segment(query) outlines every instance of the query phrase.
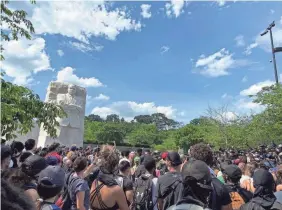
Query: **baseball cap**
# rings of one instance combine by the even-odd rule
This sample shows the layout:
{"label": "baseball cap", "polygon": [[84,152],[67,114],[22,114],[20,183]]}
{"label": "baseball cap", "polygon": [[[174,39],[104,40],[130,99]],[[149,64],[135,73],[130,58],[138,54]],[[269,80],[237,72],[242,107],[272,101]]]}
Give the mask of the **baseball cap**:
{"label": "baseball cap", "polygon": [[161,156],[162,159],[166,159],[168,154],[168,152],[163,152]]}
{"label": "baseball cap", "polygon": [[167,157],[166,159],[171,162],[172,166],[177,166],[181,164],[182,164],[182,162],[180,156],[177,152],[168,152]]}
{"label": "baseball cap", "polygon": [[225,166],[223,173],[224,173],[229,177],[232,179],[237,179],[241,177],[242,176],[242,172],[240,168],[236,165],[232,165],[234,164]]}
{"label": "baseball cap", "polygon": [[44,184],[42,185],[48,186],[52,185],[54,187],[60,187],[64,186],[65,182],[65,173],[63,169],[59,166],[52,166],[50,165],[44,169],[39,173],[38,182],[40,184]]}
{"label": "baseball cap", "polygon": [[266,187],[273,186],[271,185],[275,182],[274,181],[273,177],[271,173],[264,169],[259,169],[256,171],[255,172],[253,176],[254,187],[257,188],[258,186],[262,186]]}
{"label": "baseball cap", "polygon": [[31,155],[26,159],[22,165],[22,171],[26,173],[26,174],[30,176],[34,176],[38,175],[41,171],[47,167],[46,159],[38,155]]}
{"label": "baseball cap", "polygon": [[59,162],[58,158],[54,156],[48,156],[46,159],[46,163],[49,165],[53,165],[53,166],[58,164]]}
{"label": "baseball cap", "polygon": [[211,184],[211,180],[212,180],[209,168],[205,162],[199,160],[195,160],[193,161],[185,163],[182,169],[182,176],[184,179],[185,181],[185,177],[191,177],[197,180],[198,183],[200,187],[207,189],[212,190]]}

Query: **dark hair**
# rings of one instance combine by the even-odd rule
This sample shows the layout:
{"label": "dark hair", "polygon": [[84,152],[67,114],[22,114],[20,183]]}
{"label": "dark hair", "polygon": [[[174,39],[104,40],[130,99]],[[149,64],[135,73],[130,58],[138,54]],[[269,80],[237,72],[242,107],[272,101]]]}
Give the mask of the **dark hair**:
{"label": "dark hair", "polygon": [[42,181],[38,184],[37,189],[38,194],[40,197],[41,198],[45,200],[50,198],[54,197],[60,193],[63,187],[64,186],[53,186],[49,181],[45,180],[43,181]]}
{"label": "dark hair", "polygon": [[28,157],[32,155],[32,153],[30,152],[23,152],[20,157],[19,160],[19,162],[23,163]]}
{"label": "dark hair", "polygon": [[119,161],[119,156],[118,152],[114,149],[108,146],[103,146],[103,147],[100,153],[101,163],[101,170],[106,173],[114,173],[118,165]]}
{"label": "dark hair", "polygon": [[191,147],[190,152],[191,157],[197,160],[200,160],[204,162],[208,165],[211,166],[213,163],[213,154],[211,148],[206,144],[202,143],[198,143]]}
{"label": "dark hair", "polygon": [[23,143],[18,141],[14,141],[13,143],[12,141],[11,147],[13,154],[18,154],[16,153],[22,152],[22,151],[24,148],[24,144]]}
{"label": "dark hair", "polygon": [[35,210],[35,207],[32,202],[24,193],[24,192],[14,186],[3,179],[1,179],[1,209],[5,209],[22,210]]}
{"label": "dark hair", "polygon": [[55,142],[51,144],[48,149],[49,152],[56,151],[56,150],[60,145],[61,144]]}
{"label": "dark hair", "polygon": [[77,157],[74,162],[73,164],[73,168],[75,172],[80,172],[84,170],[85,170],[85,169],[87,166],[87,159],[84,157]]}
{"label": "dark hair", "polygon": [[1,162],[5,161],[4,160],[12,155],[12,152],[10,147],[6,145],[1,145]]}
{"label": "dark hair", "polygon": [[124,151],[121,152],[123,153],[121,153],[123,157],[128,157],[130,153],[130,151],[128,150]]}
{"label": "dark hair", "polygon": [[140,157],[142,154],[142,149],[138,148],[140,149],[137,149],[137,152]]}
{"label": "dark hair", "polygon": [[28,139],[25,143],[25,149],[27,150],[31,150],[35,147],[36,141],[33,139]]}
{"label": "dark hair", "polygon": [[124,160],[125,161],[121,161],[119,164],[119,169],[121,172],[125,172],[126,170],[130,168],[130,163],[128,161]]}
{"label": "dark hair", "polygon": [[15,168],[10,168],[2,172],[1,176],[3,177],[1,178],[7,181],[15,186],[16,186],[23,189],[24,185],[29,184],[32,180],[32,178],[25,174],[21,169]]}
{"label": "dark hair", "polygon": [[41,150],[38,154],[39,156],[44,157],[49,153],[45,150]]}

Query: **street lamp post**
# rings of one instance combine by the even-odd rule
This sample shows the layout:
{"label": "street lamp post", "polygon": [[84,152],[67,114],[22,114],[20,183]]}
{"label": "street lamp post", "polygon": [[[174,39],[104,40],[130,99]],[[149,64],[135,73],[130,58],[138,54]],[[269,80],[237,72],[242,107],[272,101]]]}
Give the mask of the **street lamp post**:
{"label": "street lamp post", "polygon": [[275,24],[274,20],[268,27],[261,35],[262,36],[266,35],[268,32],[269,30],[270,34],[271,43],[272,55],[273,59],[272,59],[274,67],[274,71],[276,84],[278,84],[279,80],[278,82],[278,75],[277,68],[276,64],[275,51],[273,40],[272,29],[275,25]]}

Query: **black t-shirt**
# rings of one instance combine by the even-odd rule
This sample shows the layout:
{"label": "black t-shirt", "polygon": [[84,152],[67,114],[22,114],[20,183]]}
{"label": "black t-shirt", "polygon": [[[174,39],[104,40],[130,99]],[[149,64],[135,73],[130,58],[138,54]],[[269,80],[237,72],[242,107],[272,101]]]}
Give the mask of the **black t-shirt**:
{"label": "black t-shirt", "polygon": [[123,190],[124,192],[128,191],[133,190],[133,184],[132,179],[131,181],[128,177],[120,175],[119,176],[123,178]]}
{"label": "black t-shirt", "polygon": [[209,208],[213,209],[214,210],[220,210],[222,206],[224,206],[229,204],[232,202],[230,196],[229,192],[225,185],[218,180],[217,178],[213,177],[212,180],[213,191],[211,196],[211,200]]}
{"label": "black t-shirt", "polygon": [[182,194],[181,193],[182,186],[181,181],[182,180],[181,173],[177,172],[169,172],[164,175],[159,177],[157,184],[157,197],[161,199],[163,199],[164,203],[163,204],[163,209],[166,209],[173,205],[177,203],[177,202],[181,197]]}
{"label": "black t-shirt", "polygon": [[234,192],[238,192],[245,202],[246,203],[250,201],[252,199],[253,195],[251,192],[243,188],[242,188],[238,185],[236,186],[231,184],[227,184],[225,185],[229,193]]}

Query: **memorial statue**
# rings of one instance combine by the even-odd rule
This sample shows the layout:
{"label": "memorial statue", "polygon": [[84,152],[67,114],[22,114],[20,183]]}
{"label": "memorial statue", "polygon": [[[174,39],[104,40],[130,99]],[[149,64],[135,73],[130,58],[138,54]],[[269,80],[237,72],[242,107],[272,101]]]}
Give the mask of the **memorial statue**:
{"label": "memorial statue", "polygon": [[67,115],[67,118],[57,119],[61,126],[57,130],[57,138],[52,138],[41,128],[38,141],[38,146],[44,147],[44,146],[52,144],[54,142],[58,142],[64,145],[69,146],[75,143],[78,147],[83,145],[84,121],[85,112],[86,94],[86,89],[72,84],[63,83],[59,82],[51,82],[49,85],[46,96],[45,102],[52,103],[59,105],[63,108]]}

